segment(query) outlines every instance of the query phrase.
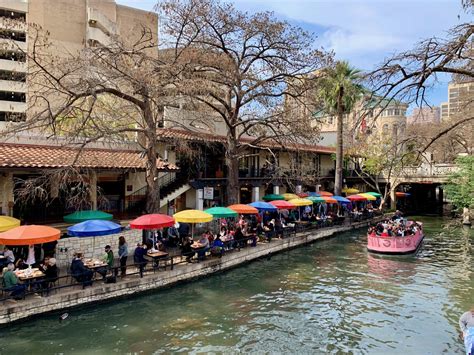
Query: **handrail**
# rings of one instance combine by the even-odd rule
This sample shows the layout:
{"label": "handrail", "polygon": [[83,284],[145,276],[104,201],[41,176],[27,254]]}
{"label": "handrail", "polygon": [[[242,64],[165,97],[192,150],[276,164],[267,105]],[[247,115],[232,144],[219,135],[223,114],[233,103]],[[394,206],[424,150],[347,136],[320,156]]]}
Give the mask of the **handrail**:
{"label": "handrail", "polygon": [[[93,278],[90,284],[86,281],[79,282],[69,273],[64,276],[60,276],[56,279],[59,285],[49,287],[45,289],[30,287],[33,286],[39,286],[44,282],[49,280],[43,279],[23,284],[30,288],[25,290],[24,297],[37,293],[42,293],[47,295],[52,291],[64,289],[68,289],[72,287],[81,286],[84,288],[88,286],[92,286],[93,282],[102,280]],[[280,231],[275,230],[272,239],[274,239],[278,236],[285,239],[292,235],[296,236],[296,233],[306,231],[329,228],[337,224],[326,220],[324,223],[295,223],[295,227],[290,227]],[[174,258],[183,256],[183,254],[178,255],[169,255],[163,258],[146,261],[145,265],[149,263],[153,265],[152,269],[153,273],[160,270],[160,264],[164,263],[163,267],[166,269],[169,265],[172,271],[176,265],[185,261],[176,262]],[[265,236],[265,232],[261,235],[254,233],[245,237],[239,241],[234,240],[223,242],[228,245],[231,244],[233,248],[225,251],[225,254],[231,253],[240,250],[242,246],[249,247],[248,242],[251,241],[253,242],[261,236]],[[150,272],[147,270],[143,270],[140,263],[127,264],[127,267],[136,267],[138,271],[132,272],[127,272],[127,281],[129,276],[138,275],[142,278],[144,277],[144,272]],[[13,297],[9,294],[11,290],[0,287],[1,294],[0,301],[5,301]],[[118,284],[120,281],[119,274],[120,270],[120,266],[115,266],[110,269]],[[349,218],[349,224],[352,225],[353,221]],[[60,280],[65,280],[62,285]],[[273,243],[268,242],[269,245]]]}

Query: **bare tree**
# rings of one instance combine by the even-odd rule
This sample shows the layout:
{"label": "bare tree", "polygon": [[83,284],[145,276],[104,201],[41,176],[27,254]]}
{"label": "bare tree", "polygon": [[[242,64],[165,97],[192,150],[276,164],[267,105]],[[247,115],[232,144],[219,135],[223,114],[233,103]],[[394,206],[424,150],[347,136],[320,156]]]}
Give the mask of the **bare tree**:
{"label": "bare tree", "polygon": [[[467,81],[474,81],[474,64],[473,57],[474,25],[470,23],[465,23],[452,28],[448,33],[447,38],[439,38],[435,37],[424,40],[417,44],[414,49],[397,54],[387,60],[376,69],[368,75],[368,82],[375,94],[385,98],[394,98],[410,104],[414,103],[420,106],[430,105],[427,99],[428,92],[442,75],[452,75],[454,80]],[[468,97],[464,102],[459,116],[433,134],[431,138],[427,140],[421,150],[423,152],[430,148],[433,143],[456,128],[474,124],[473,97]],[[472,1],[463,1],[464,8],[468,11],[472,10]]]}
{"label": "bare tree", "polygon": [[168,45],[176,50],[187,46],[192,48],[192,55],[188,55],[187,71],[182,74],[176,84],[178,91],[193,103],[207,110],[225,122],[227,137],[225,144],[225,160],[228,172],[227,191],[228,203],[237,203],[239,190],[238,177],[238,162],[248,147],[257,147],[264,142],[271,141],[280,143],[295,140],[298,135],[303,138],[314,138],[308,123],[294,120],[288,112],[284,102],[286,96],[299,97],[308,89],[309,81],[302,79],[325,64],[330,57],[321,51],[313,49],[313,36],[298,28],[284,21],[277,20],[272,13],[266,12],[250,14],[236,10],[233,5],[214,0],[169,0],[159,5],[164,37],[174,41]]}
{"label": "bare tree", "polygon": [[28,119],[10,126],[3,134],[18,134],[25,131],[33,131],[53,137],[61,137],[66,144],[77,147],[80,155],[83,148],[95,142],[121,143],[132,141],[139,144],[144,153],[147,189],[147,202],[146,209],[149,213],[159,211],[159,187],[157,161],[158,157],[157,144],[157,128],[163,120],[163,108],[174,100],[175,92],[172,86],[173,80],[179,73],[179,67],[168,53],[163,54],[159,52],[152,29],[142,28],[136,40],[126,42],[117,37],[107,45],[88,46],[76,53],[61,52],[49,38],[48,33],[32,23],[29,27],[30,49],[26,54],[28,61],[28,82],[29,86]]}

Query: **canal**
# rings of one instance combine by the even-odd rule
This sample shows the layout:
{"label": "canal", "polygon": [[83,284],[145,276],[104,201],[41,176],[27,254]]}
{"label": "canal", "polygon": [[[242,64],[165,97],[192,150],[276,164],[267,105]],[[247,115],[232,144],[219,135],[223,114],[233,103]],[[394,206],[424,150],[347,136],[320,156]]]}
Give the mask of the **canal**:
{"label": "canal", "polygon": [[458,317],[474,303],[474,259],[473,255],[474,235],[473,230],[458,228],[443,228],[445,220],[438,218],[420,218],[425,224],[426,239],[423,247],[417,256],[383,257],[368,254],[365,247],[366,238],[363,230],[342,234],[335,238],[276,255],[269,260],[260,260],[224,273],[162,291],[96,306],[72,310],[65,321],[59,322],[57,314],[16,324],[0,330],[0,353],[5,354],[83,354],[187,352],[220,353],[251,352],[292,353],[417,354],[463,354],[463,346],[458,337]]}

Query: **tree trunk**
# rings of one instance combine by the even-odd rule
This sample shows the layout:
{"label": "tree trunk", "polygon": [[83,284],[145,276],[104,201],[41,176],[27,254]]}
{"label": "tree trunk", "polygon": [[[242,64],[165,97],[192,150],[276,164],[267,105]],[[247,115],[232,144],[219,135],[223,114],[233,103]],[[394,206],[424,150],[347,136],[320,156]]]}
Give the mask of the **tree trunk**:
{"label": "tree trunk", "polygon": [[341,196],[342,184],[343,158],[343,100],[344,91],[342,87],[341,87],[338,93],[337,104],[337,136],[336,159],[335,179],[334,194],[338,196]]}
{"label": "tree trunk", "polygon": [[147,193],[146,198],[146,213],[158,213],[160,209],[160,191],[158,175],[157,162],[158,155],[156,147],[157,139],[155,120],[154,121],[151,106],[148,102],[143,112],[146,125],[145,143],[146,145],[146,161],[145,165],[146,173]]}
{"label": "tree trunk", "polygon": [[228,135],[227,144],[226,155],[227,175],[227,201],[229,205],[238,203],[239,197],[239,167],[238,154],[236,154],[237,146],[235,136],[235,130],[233,131],[231,130]]}
{"label": "tree trunk", "polygon": [[469,208],[465,207],[463,209],[462,219],[463,217],[463,225],[471,225],[470,216],[470,212]]}

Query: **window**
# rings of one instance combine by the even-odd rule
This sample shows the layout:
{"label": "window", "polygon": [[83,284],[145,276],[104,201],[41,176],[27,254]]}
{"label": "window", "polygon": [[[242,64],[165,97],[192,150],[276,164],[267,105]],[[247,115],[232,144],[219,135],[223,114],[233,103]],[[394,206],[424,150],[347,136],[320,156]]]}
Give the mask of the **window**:
{"label": "window", "polygon": [[25,62],[26,60],[26,56],[25,54],[21,52],[9,51],[0,51],[0,59],[16,61],[21,62]]}
{"label": "window", "polygon": [[26,114],[24,113],[4,112],[0,112],[0,121],[11,121],[15,122],[24,121],[26,120]]}
{"label": "window", "polygon": [[383,128],[382,130],[384,134],[388,133],[389,126],[387,125],[389,124],[385,124],[384,123]]}
{"label": "window", "polygon": [[26,33],[24,32],[1,29],[0,32],[0,38],[7,39],[9,39],[22,42],[26,42]]}
{"label": "window", "polygon": [[5,101],[22,102],[26,102],[26,97],[24,93],[8,92],[0,91],[0,100]]}
{"label": "window", "polygon": [[0,80],[16,81],[25,82],[26,80],[26,74],[24,73],[18,72],[6,71],[0,70]]}
{"label": "window", "polygon": [[24,21],[26,20],[26,13],[23,13],[5,9],[0,9],[0,17],[8,18],[13,19]]}

